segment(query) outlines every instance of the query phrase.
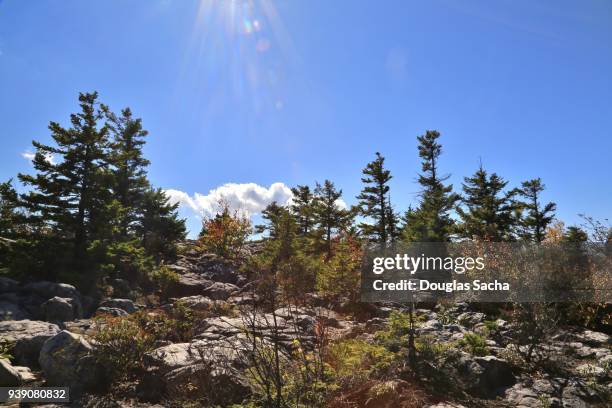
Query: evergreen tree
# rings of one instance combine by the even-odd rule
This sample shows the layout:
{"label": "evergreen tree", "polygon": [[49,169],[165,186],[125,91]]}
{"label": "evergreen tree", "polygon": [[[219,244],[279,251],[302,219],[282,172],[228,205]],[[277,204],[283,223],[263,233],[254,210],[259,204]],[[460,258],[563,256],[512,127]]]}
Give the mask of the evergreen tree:
{"label": "evergreen tree", "polygon": [[427,130],[425,134],[417,137],[419,155],[422,159],[422,174],[419,175],[418,182],[421,186],[419,207],[407,214],[406,225],[403,232],[404,240],[416,242],[444,242],[449,240],[454,224],[450,214],[459,198],[458,194],[452,193],[452,185],[443,185],[449,176],[441,176],[438,165],[438,159],[442,152],[442,147],[437,140],[440,136],[439,132]]}
{"label": "evergreen tree", "polygon": [[17,238],[20,234],[23,224],[23,215],[20,210],[19,197],[12,184],[12,178],[6,182],[0,184],[0,239],[11,240]]}
{"label": "evergreen tree", "polygon": [[330,257],[332,253],[332,235],[346,227],[351,218],[351,213],[338,205],[338,201],[342,195],[342,190],[337,190],[333,182],[326,180],[322,185],[316,182],[316,187],[314,193],[313,210],[315,222],[319,229],[323,237],[324,245],[327,256]]}
{"label": "evergreen tree", "polygon": [[497,242],[511,240],[512,232],[515,222],[514,215],[514,206],[512,202],[512,193],[502,193],[508,183],[495,173],[488,175],[482,164],[472,177],[464,177],[462,202],[467,208],[458,207],[457,211],[462,221],[458,228],[460,235],[467,238]]}
{"label": "evergreen tree", "polygon": [[555,217],[556,203],[550,202],[543,206],[541,202],[541,193],[546,188],[542,183],[540,178],[535,179],[523,182],[521,188],[516,189],[514,192],[525,199],[516,203],[523,212],[527,212],[521,218],[520,222],[522,229],[521,234],[522,238],[540,243],[544,240],[546,228],[551,224]]}
{"label": "evergreen tree", "polygon": [[178,215],[178,209],[179,203],[171,204],[167,195],[160,189],[150,188],[144,192],[141,218],[137,227],[137,231],[141,239],[147,254],[153,256],[158,262],[163,259],[173,259],[176,255],[176,242],[185,239],[186,232],[185,219],[180,219]]}
{"label": "evergreen tree", "polygon": [[[56,147],[50,146],[34,141],[36,153],[33,163],[37,173],[33,175],[19,174],[19,179],[32,188],[29,192],[20,196],[33,224],[51,229],[57,240],[71,243],[72,249],[71,266],[79,270],[87,269],[87,248],[92,241],[98,238],[100,232],[105,229],[104,221],[107,204],[110,199],[110,174],[108,170],[108,127],[97,125],[103,115],[97,101],[97,92],[92,93],[80,93],[79,98],[81,112],[71,115],[71,128],[65,128],[56,122],[51,122],[49,126]],[[55,163],[54,156],[59,156],[59,161]]]}
{"label": "evergreen tree", "polygon": [[393,209],[391,209],[388,195],[389,191],[389,182],[392,177],[389,170],[384,169],[384,162],[385,158],[377,151],[375,160],[367,164],[362,171],[364,176],[360,179],[365,185],[357,198],[359,202],[358,206],[360,214],[373,220],[375,224],[362,223],[360,226],[364,235],[376,242],[386,244],[389,240],[389,231],[393,230],[391,217]]}
{"label": "evergreen tree", "polygon": [[314,223],[313,204],[313,194],[309,186],[305,185],[299,185],[296,187],[292,188],[293,198],[291,206],[291,210],[296,218],[298,226],[298,234],[303,237],[308,235],[311,231]]}
{"label": "evergreen tree", "polygon": [[130,109],[126,108],[121,111],[121,116],[118,116],[105,107],[105,112],[107,120],[107,125],[113,138],[110,144],[111,150],[110,159],[114,167],[114,177],[113,192],[122,209],[120,224],[120,234],[123,239],[127,238],[129,233],[133,232],[135,225],[142,215],[144,195],[150,187],[147,177],[146,168],[150,162],[143,157],[142,149],[145,142],[144,138],[148,132],[142,128],[141,118],[134,118]]}
{"label": "evergreen tree", "polygon": [[588,234],[581,228],[577,226],[571,226],[567,228],[567,229],[563,237],[563,242],[574,243],[583,243],[588,241]]}

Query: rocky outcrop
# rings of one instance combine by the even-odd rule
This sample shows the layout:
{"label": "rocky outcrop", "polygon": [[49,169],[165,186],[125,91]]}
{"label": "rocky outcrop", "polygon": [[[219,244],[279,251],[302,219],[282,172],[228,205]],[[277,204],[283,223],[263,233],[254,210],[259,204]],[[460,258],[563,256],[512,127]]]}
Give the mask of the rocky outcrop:
{"label": "rocky outcrop", "polygon": [[18,364],[30,367],[36,367],[38,364],[38,359],[40,351],[45,341],[59,333],[60,329],[57,325],[50,323],[38,321],[21,320],[19,321],[6,321],[0,322],[0,338],[12,344],[12,354],[15,360]]}
{"label": "rocky outcrop", "polygon": [[117,298],[113,299],[108,299],[100,303],[99,307],[108,308],[112,308],[124,310],[128,314],[134,313],[138,310],[136,306],[133,301],[129,299],[124,299]]}
{"label": "rocky outcrop", "polygon": [[147,400],[158,401],[163,397],[168,398],[183,398],[204,399],[208,404],[225,406],[241,402],[251,393],[241,369],[241,360],[235,347],[227,347],[219,343],[215,345],[200,341],[191,343],[181,343],[173,344],[159,348],[147,354],[145,360],[148,370],[139,387],[140,395]]}
{"label": "rocky outcrop", "polygon": [[35,380],[35,378],[31,371],[28,367],[18,366],[13,366],[9,360],[0,358],[0,387],[18,386],[25,385]]}
{"label": "rocky outcrop", "polygon": [[22,291],[29,292],[35,294],[45,299],[49,299],[53,297],[72,298],[78,298],[80,295],[76,288],[72,285],[64,283],[58,283],[46,281],[38,281],[24,285]]}
{"label": "rocky outcrop", "polygon": [[168,289],[168,297],[178,297],[176,298],[203,294],[205,290],[213,284],[213,282],[206,278],[195,273],[188,272],[183,274],[179,274],[179,278],[177,282],[173,282]]}
{"label": "rocky outcrop", "polygon": [[78,298],[64,298],[56,296],[44,302],[41,306],[45,320],[49,322],[60,322],[71,321],[82,317],[82,307]]}
{"label": "rocky outcrop", "polygon": [[18,371],[12,366],[8,360],[0,358],[0,386],[3,387],[17,386],[21,385],[21,378]]}
{"label": "rocky outcrop", "polygon": [[215,282],[211,284],[211,285],[204,289],[203,294],[208,297],[214,300],[227,300],[232,294],[238,290],[238,287],[230,283]]}
{"label": "rocky outcrop", "polygon": [[98,389],[104,385],[104,372],[101,367],[97,365],[91,353],[93,347],[81,336],[65,330],[46,340],[40,352],[39,363],[49,386],[70,386],[71,395],[79,395],[85,391]]}

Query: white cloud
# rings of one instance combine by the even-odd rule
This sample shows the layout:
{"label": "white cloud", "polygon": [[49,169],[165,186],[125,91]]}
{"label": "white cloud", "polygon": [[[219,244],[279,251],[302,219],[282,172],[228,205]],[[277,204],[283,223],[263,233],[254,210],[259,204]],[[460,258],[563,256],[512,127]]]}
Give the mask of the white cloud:
{"label": "white cloud", "polygon": [[31,161],[34,159],[35,155],[36,154],[29,151],[24,151],[26,152],[22,152],[21,155],[24,159]]}
{"label": "white cloud", "polygon": [[213,216],[218,208],[218,202],[223,201],[228,203],[231,209],[242,211],[249,215],[257,214],[264,210],[266,206],[274,202],[280,205],[284,205],[288,203],[292,197],[291,189],[283,183],[278,182],[271,185],[267,188],[254,183],[228,183],[211,190],[205,195],[197,192],[192,196],[182,191],[171,189],[165,190],[172,203],[180,203],[183,207],[188,208],[201,215],[207,217]]}
{"label": "white cloud", "polygon": [[[21,153],[21,156],[25,159],[29,161],[33,161],[35,157],[35,153],[32,152],[28,150]],[[55,158],[52,154],[49,153],[45,155],[45,157],[46,161],[53,165],[57,164],[56,163]]]}

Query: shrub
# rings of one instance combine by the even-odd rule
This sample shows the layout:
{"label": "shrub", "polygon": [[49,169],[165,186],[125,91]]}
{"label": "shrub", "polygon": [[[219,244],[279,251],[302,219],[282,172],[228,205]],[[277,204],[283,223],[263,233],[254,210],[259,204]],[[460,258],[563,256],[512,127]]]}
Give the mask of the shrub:
{"label": "shrub", "polygon": [[240,213],[236,210],[230,211],[229,204],[225,202],[219,202],[219,210],[214,217],[204,220],[199,239],[205,249],[227,259],[234,258],[239,255],[242,248],[252,231],[252,226],[249,218],[245,215]]}
{"label": "shrub", "polygon": [[347,237],[339,240],[334,249],[334,254],[328,261],[324,263],[320,271],[317,275],[317,290],[324,296],[336,299],[341,296],[354,300],[358,298],[359,291],[360,273],[362,258],[362,252],[359,243],[351,237]]}
{"label": "shrub", "polygon": [[485,338],[475,333],[465,333],[464,337],[459,343],[460,347],[461,346],[473,355],[479,356],[483,356],[487,354],[488,350]]}
{"label": "shrub", "polygon": [[169,288],[179,280],[179,275],[168,267],[164,265],[161,265],[152,271],[150,277],[153,282],[160,291],[160,297],[164,298],[164,299],[168,297]]}
{"label": "shrub", "polygon": [[327,362],[334,371],[338,383],[342,386],[351,386],[365,381],[372,376],[379,375],[383,375],[390,370],[393,364],[398,358],[397,354],[389,351],[383,346],[356,339],[350,339],[341,341],[330,346],[328,354],[326,358]]}
{"label": "shrub", "polygon": [[400,350],[405,345],[407,345],[407,341],[406,337],[409,333],[410,329],[410,323],[409,316],[404,313],[396,311],[392,311],[389,316],[387,327],[383,330],[376,333],[376,339],[382,344],[390,350],[396,352]]}
{"label": "shrub", "polygon": [[100,322],[100,329],[93,336],[97,346],[94,350],[95,359],[104,366],[115,381],[127,378],[133,375],[140,373],[143,369],[143,358],[145,354],[153,349],[155,340],[153,336],[145,331],[137,322],[128,317],[119,317],[115,318],[107,318]]}

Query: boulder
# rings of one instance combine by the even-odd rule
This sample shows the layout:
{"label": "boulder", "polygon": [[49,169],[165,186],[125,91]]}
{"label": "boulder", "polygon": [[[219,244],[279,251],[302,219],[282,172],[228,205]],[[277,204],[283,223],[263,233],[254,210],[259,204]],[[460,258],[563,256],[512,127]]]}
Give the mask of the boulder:
{"label": "boulder", "polygon": [[577,341],[587,344],[591,346],[603,346],[612,344],[612,338],[608,335],[604,333],[586,330],[581,333],[576,334],[572,337],[575,337]]}
{"label": "boulder", "polygon": [[203,294],[214,300],[226,300],[230,297],[232,293],[237,291],[240,288],[230,283],[214,282],[204,290]]}
{"label": "boulder", "polygon": [[116,298],[114,299],[108,299],[99,304],[100,307],[113,308],[121,309],[129,314],[137,312],[137,308],[133,301],[129,299],[122,299]]}
{"label": "boulder", "polygon": [[36,379],[28,367],[17,366],[13,366],[10,361],[6,359],[0,358],[0,387],[18,386],[30,383]]}
{"label": "boulder", "polygon": [[163,396],[171,399],[176,398],[205,399],[208,404],[226,406],[240,402],[250,394],[250,390],[242,372],[237,344],[231,344],[223,341],[214,343],[196,341],[191,343],[177,343],[161,347],[145,355],[145,363],[147,367],[147,373],[142,380],[138,388],[141,398],[151,401],[157,401]]}
{"label": "boulder", "polygon": [[482,357],[474,357],[464,352],[460,352],[457,364],[460,376],[470,393],[477,396],[487,398],[493,398],[501,393],[504,387],[512,386],[516,381],[510,366],[507,361],[491,355]]}
{"label": "boulder", "polygon": [[168,296],[173,297],[183,297],[203,294],[205,290],[213,284],[213,282],[197,274],[188,272],[184,274],[179,274],[179,278],[177,282],[173,282],[168,289]]}
{"label": "boulder", "polygon": [[7,359],[0,358],[0,387],[4,387],[19,386],[21,383],[21,377],[19,373],[10,363]]}
{"label": "boulder", "polygon": [[0,338],[5,340],[14,345],[12,352],[16,362],[21,365],[25,365],[29,367],[36,367],[38,363],[38,357],[44,342],[59,333],[60,329],[57,325],[50,323],[38,321],[22,320],[18,321],[6,321],[0,322]]}
{"label": "boulder", "polygon": [[64,298],[56,296],[45,302],[41,305],[45,320],[51,322],[60,322],[71,321],[82,317],[82,308],[79,300],[74,298]]}
{"label": "boulder", "polygon": [[216,367],[210,364],[200,363],[178,368],[164,375],[164,383],[167,395],[170,399],[177,398],[200,399],[205,398],[206,401],[214,406],[228,406],[240,403],[248,397],[251,393],[248,383],[240,372],[234,369],[227,367]]}
{"label": "boulder", "polygon": [[109,315],[114,317],[127,316],[128,314],[125,310],[117,308],[105,307],[100,307],[96,310],[95,315],[99,316],[100,315]]}
{"label": "boulder", "polygon": [[209,311],[215,305],[215,301],[214,301],[207,297],[200,295],[194,295],[196,296],[191,296],[179,298],[174,301],[175,304],[179,303],[184,306],[193,310],[198,311]]}
{"label": "boulder", "polygon": [[23,290],[27,292],[33,293],[45,299],[49,299],[56,296],[66,298],[77,298],[81,296],[75,287],[71,285],[63,283],[58,283],[46,281],[38,281],[24,285]]}
{"label": "boulder", "polygon": [[91,355],[92,347],[82,336],[64,330],[56,335],[46,340],[40,352],[39,363],[49,386],[70,386],[71,395],[80,395],[84,392],[100,389],[104,382],[104,371],[95,363],[95,358]]}

